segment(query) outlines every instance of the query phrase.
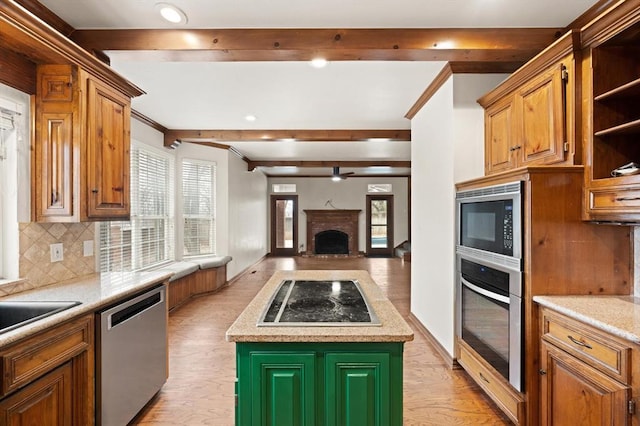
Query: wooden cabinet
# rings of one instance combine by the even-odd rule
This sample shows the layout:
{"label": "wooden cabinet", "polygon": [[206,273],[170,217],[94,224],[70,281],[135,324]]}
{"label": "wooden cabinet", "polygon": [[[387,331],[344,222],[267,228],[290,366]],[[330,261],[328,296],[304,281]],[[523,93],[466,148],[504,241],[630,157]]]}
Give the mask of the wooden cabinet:
{"label": "wooden cabinet", "polygon": [[640,174],[628,175],[616,175],[615,169],[632,162],[640,164],[640,60],[640,5],[636,2],[622,2],[583,29],[583,42],[585,46],[582,65],[584,76],[582,114],[584,132],[585,156],[585,219],[600,221],[635,222],[640,221]]}
{"label": "wooden cabinet", "polygon": [[[630,240],[630,227],[614,226],[603,226],[583,221],[581,203],[584,174],[583,166],[536,166],[517,169],[456,184],[458,190],[480,189],[499,184],[517,181],[523,182],[522,229],[523,273],[522,318],[523,348],[523,391],[526,408],[524,425],[538,425],[540,376],[538,372],[540,368],[540,320],[532,297],[539,295],[595,294],[604,295],[628,295],[633,292],[631,268],[633,264]],[[521,408],[505,408],[503,402],[497,404],[507,412],[518,412]],[[472,374],[473,378],[482,386],[480,374]],[[489,390],[486,392],[493,397],[496,392]]]}
{"label": "wooden cabinet", "polygon": [[94,338],[93,315],[88,315],[55,327],[0,349],[0,361],[3,372],[0,389],[0,424],[16,426],[45,425],[57,426],[68,425],[94,425]]}
{"label": "wooden cabinet", "polygon": [[540,371],[541,379],[541,394],[540,415],[541,425],[625,425],[631,422],[630,408],[634,405],[631,399],[631,379],[632,345],[587,325],[542,307],[542,319],[541,330],[542,334]]}
{"label": "wooden cabinet", "polygon": [[338,426],[361,425],[402,426],[402,343],[237,343],[237,398],[236,425],[319,425]]}
{"label": "wooden cabinet", "polygon": [[7,398],[0,401],[0,423],[5,425],[18,426],[36,425],[41,426],[72,426],[72,363],[68,362]]}
{"label": "wooden cabinet", "polygon": [[522,424],[526,423],[525,416],[525,405],[523,395],[513,389],[508,382],[477,354],[472,348],[467,345],[460,339],[457,340],[459,352],[457,360],[479,385],[515,424]]}
{"label": "wooden cabinet", "polygon": [[485,174],[492,174],[523,166],[545,164],[573,164],[576,157],[575,133],[576,129],[574,116],[576,92],[575,51],[578,44],[578,34],[573,31],[567,33],[548,48],[514,73],[498,87],[477,101],[485,108]]}
{"label": "wooden cabinet", "polygon": [[130,97],[88,74],[77,66],[69,65],[39,65],[37,72],[37,89],[35,109],[35,146],[33,152],[33,172],[34,210],[35,220],[41,222],[71,222],[110,219],[129,219],[129,187]]}

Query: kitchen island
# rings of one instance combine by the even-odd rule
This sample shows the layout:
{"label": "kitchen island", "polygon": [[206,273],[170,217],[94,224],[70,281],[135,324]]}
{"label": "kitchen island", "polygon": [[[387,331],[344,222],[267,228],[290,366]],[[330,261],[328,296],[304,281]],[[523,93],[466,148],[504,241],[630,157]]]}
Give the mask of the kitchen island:
{"label": "kitchen island", "polygon": [[[228,341],[236,343],[237,382],[236,387],[237,398],[236,425],[373,425],[402,425],[402,368],[404,342],[413,340],[413,333],[411,329],[366,271],[278,271],[270,279],[228,330],[226,336]],[[333,281],[352,280],[357,281],[371,309],[376,315],[379,325],[338,325],[258,326],[260,319],[284,280],[320,280]]]}

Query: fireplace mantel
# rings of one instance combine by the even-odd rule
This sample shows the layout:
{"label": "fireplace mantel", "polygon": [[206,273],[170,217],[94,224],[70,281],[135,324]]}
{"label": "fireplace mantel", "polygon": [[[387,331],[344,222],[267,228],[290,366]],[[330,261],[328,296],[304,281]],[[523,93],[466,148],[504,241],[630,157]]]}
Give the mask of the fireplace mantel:
{"label": "fireplace mantel", "polygon": [[315,235],[319,232],[330,230],[339,230],[349,235],[349,256],[357,256],[359,253],[358,247],[359,239],[358,231],[359,227],[359,215],[362,210],[340,209],[325,209],[321,210],[304,210],[307,217],[307,254],[311,255],[315,255]]}

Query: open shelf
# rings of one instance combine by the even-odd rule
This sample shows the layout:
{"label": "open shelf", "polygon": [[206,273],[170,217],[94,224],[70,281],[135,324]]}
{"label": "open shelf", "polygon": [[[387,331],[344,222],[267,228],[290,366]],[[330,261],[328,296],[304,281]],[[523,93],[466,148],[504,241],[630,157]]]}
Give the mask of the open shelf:
{"label": "open shelf", "polygon": [[[621,135],[640,134],[640,119],[633,121],[612,127],[595,132],[594,134],[596,137],[600,137],[616,135]],[[640,144],[640,137],[638,141]]]}
{"label": "open shelf", "polygon": [[595,97],[594,100],[599,102],[616,99],[632,97],[636,97],[640,96],[640,78],[639,78],[601,94]]}

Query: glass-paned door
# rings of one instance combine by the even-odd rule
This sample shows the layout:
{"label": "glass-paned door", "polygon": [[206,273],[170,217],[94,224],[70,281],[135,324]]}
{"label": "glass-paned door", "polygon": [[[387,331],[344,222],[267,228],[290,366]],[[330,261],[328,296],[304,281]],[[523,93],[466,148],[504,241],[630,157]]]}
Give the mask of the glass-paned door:
{"label": "glass-paned door", "polygon": [[367,244],[366,253],[370,256],[391,256],[393,253],[393,195],[367,195],[367,236],[366,234]]}
{"label": "glass-paned door", "polygon": [[298,199],[298,195],[271,195],[271,254],[279,256],[290,256],[297,255],[298,237],[298,224],[298,208],[297,210]]}

